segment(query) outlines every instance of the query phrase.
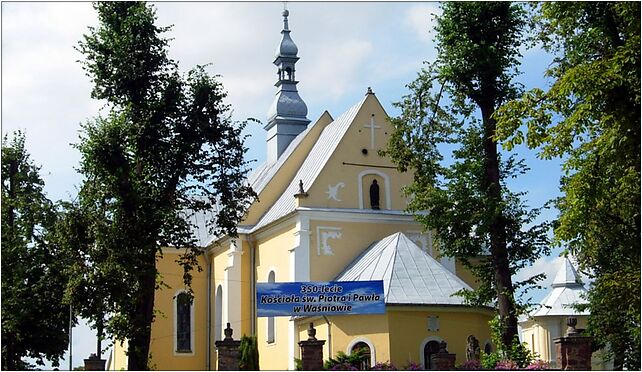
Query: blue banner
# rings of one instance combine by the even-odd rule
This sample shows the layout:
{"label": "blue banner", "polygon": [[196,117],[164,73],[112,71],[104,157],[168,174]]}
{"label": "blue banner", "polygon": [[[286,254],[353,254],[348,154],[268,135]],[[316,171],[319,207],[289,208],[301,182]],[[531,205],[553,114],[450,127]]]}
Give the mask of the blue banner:
{"label": "blue banner", "polygon": [[286,316],[337,315],[376,314],[385,314],[383,280],[377,281],[325,282],[295,282],[273,283],[257,283],[257,317]]}

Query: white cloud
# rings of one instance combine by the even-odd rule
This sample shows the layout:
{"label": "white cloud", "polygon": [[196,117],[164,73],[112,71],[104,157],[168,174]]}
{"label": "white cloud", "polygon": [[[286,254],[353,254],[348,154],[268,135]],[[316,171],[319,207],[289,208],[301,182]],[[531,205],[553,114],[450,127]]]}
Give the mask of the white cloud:
{"label": "white cloud", "polygon": [[363,78],[363,67],[369,58],[373,57],[373,46],[371,42],[365,40],[349,39],[330,44],[317,45],[307,64],[299,70],[305,78],[303,85],[307,94],[313,95],[318,99],[324,100],[341,98],[347,91],[355,85],[355,78]]}
{"label": "white cloud", "polygon": [[435,34],[434,29],[435,23],[434,15],[441,15],[441,9],[438,3],[432,2],[434,3],[422,3],[414,5],[407,9],[405,15],[405,19],[407,26],[411,28],[415,33],[416,37],[420,40],[425,43],[431,44]]}

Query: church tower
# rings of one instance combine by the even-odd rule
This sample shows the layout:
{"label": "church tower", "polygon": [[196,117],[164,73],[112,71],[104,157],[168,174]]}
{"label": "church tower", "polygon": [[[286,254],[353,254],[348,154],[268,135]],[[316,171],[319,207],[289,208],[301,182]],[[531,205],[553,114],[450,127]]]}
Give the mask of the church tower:
{"label": "church tower", "polygon": [[295,80],[295,65],[299,58],[297,55],[298,49],[290,36],[290,31],[288,25],[288,17],[289,13],[287,9],[282,12],[284,25],[281,32],[282,38],[280,43],[276,50],[274,63],[278,68],[277,73],[278,77],[275,85],[278,89],[274,100],[267,114],[267,124],[264,128],[267,132],[267,147],[268,153],[267,162],[275,162],[295,137],[306,129],[310,121],[307,117],[307,107],[304,101],[300,97],[296,87],[298,81]]}

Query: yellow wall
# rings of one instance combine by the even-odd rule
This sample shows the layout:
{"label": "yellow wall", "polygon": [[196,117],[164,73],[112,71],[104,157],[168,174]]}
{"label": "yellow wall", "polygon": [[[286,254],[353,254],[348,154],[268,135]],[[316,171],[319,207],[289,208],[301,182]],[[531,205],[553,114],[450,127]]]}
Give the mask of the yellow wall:
{"label": "yellow wall", "polygon": [[[481,349],[483,349],[485,341],[490,339],[490,330],[488,324],[493,315],[492,310],[457,307],[420,307],[390,306],[389,315],[390,339],[391,348],[390,352],[391,360],[396,366],[400,367],[411,361],[419,363],[421,359],[420,350],[422,344],[429,336],[438,337],[447,342],[449,353],[456,353],[456,363],[462,363],[465,359],[465,354],[467,337],[472,334],[479,340]],[[439,316],[439,331],[428,331],[428,316]]]}
{"label": "yellow wall", "polygon": [[191,354],[176,353],[174,349],[175,338],[174,321],[175,321],[174,298],[178,291],[185,288],[182,276],[182,268],[175,261],[183,250],[171,248],[165,250],[162,258],[157,260],[157,268],[161,275],[161,280],[167,285],[156,290],[155,301],[156,318],[152,326],[150,348],[151,360],[151,367],[157,369],[185,370],[204,369],[206,361],[206,308],[207,304],[206,287],[206,267],[204,257],[199,255],[199,263],[204,270],[200,272],[195,270],[191,273],[193,277],[192,288],[194,292],[193,313],[193,328],[194,335]]}
{"label": "yellow wall", "polygon": [[[392,210],[403,210],[406,206],[406,198],[400,194],[401,187],[410,184],[413,175],[409,172],[401,173],[395,170],[389,159],[378,155],[378,151],[386,147],[388,136],[392,131],[392,126],[388,121],[386,113],[374,96],[369,96],[363,104],[352,123],[312,185],[306,186],[309,197],[300,200],[300,206],[309,206],[331,208],[359,208],[359,200],[358,175],[362,172],[368,170],[375,170],[388,175]],[[362,180],[363,200],[363,209],[370,209],[369,195],[368,191],[374,175],[365,175]],[[371,148],[371,139],[370,130],[364,126],[370,124],[371,114],[375,114],[375,125],[381,127],[375,130],[375,149]],[[340,182],[344,182],[344,187],[339,189],[338,197],[339,201],[329,198],[327,192],[329,186],[335,186]],[[385,185],[380,177],[376,177],[380,188],[380,202],[382,211],[386,209]],[[364,155],[361,149],[366,149],[368,153]]]}
{"label": "yellow wall", "polygon": [[127,370],[127,358],[126,353],[128,346],[127,341],[122,342],[115,341],[112,353],[110,357],[109,364],[106,365],[106,370],[117,371],[123,370]]}
{"label": "yellow wall", "polygon": [[[490,339],[490,330],[487,323],[493,316],[492,310],[457,307],[406,306],[387,306],[387,314],[373,315],[327,316],[331,324],[331,336],[327,332],[327,323],[322,317],[306,318],[297,321],[298,336],[301,341],[307,339],[307,329],[310,322],[314,324],[317,339],[326,341],[324,348],[324,361],[330,357],[327,350],[332,349],[331,357],[335,357],[339,351],[349,354],[349,347],[359,341],[366,341],[374,346],[374,363],[390,361],[399,368],[411,361],[420,363],[421,359],[420,352],[423,353],[422,345],[429,336],[437,337],[447,342],[449,352],[457,354],[456,364],[465,361],[466,340],[470,333],[479,340],[482,349],[485,342]],[[439,316],[439,331],[428,331],[428,316]],[[466,329],[466,333],[462,333],[462,329]]]}
{"label": "yellow wall", "polygon": [[[266,237],[258,237],[256,241],[257,250],[256,265],[256,282],[267,282],[269,272],[275,269],[275,282],[282,282],[292,281],[289,267],[290,257],[289,249],[295,248],[295,225],[287,225],[270,232]],[[281,370],[288,368],[289,342],[289,317],[275,317],[275,343],[267,343],[267,318],[262,317],[257,319],[257,342],[259,347],[260,369]]]}
{"label": "yellow wall", "polygon": [[[312,220],[310,224],[310,281],[325,281],[332,280],[345,269],[347,265],[355,259],[367,247],[374,242],[400,231],[406,233],[410,230],[414,231],[419,230],[418,224],[410,220],[405,223],[389,223],[378,221],[354,223],[331,221],[322,221]],[[332,249],[334,255],[325,255],[319,246],[320,239],[319,232],[328,227],[340,228],[341,239],[328,239],[328,244]],[[317,254],[321,250],[321,255]]]}

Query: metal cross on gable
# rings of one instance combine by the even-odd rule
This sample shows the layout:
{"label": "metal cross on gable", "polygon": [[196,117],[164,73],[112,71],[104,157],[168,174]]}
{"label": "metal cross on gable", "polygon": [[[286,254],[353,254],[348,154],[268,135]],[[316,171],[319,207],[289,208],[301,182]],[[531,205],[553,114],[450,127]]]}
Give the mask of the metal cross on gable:
{"label": "metal cross on gable", "polygon": [[379,126],[375,125],[374,120],[374,113],[373,115],[372,113],[371,118],[369,125],[368,124],[364,125],[365,128],[369,128],[370,129],[371,139],[371,149],[374,149],[375,147],[375,130],[382,128]]}

